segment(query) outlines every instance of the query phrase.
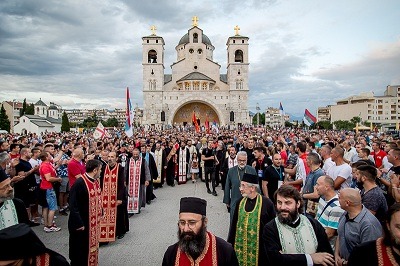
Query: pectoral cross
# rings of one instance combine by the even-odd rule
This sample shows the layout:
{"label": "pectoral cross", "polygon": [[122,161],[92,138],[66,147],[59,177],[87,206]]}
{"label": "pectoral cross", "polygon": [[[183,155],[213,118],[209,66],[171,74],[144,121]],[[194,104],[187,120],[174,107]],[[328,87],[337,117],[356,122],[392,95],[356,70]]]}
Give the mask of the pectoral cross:
{"label": "pectoral cross", "polygon": [[235,33],[235,35],[238,36],[239,34],[240,27],[237,25],[234,27]]}
{"label": "pectoral cross", "polygon": [[152,35],[156,35],[156,31],[157,29],[153,24],[150,29],[151,29],[152,33]]}
{"label": "pectoral cross", "polygon": [[198,17],[196,16],[195,15],[192,19],[192,23],[193,21],[192,25],[193,27],[197,27],[198,25]]}

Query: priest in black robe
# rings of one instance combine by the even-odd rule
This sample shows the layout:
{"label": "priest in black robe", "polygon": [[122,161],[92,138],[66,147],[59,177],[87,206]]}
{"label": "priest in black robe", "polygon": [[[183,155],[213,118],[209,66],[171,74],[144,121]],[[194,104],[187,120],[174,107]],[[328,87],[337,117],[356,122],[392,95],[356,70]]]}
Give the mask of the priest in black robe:
{"label": "priest in black robe", "polygon": [[146,203],[151,205],[151,201],[155,199],[157,197],[154,195],[153,180],[157,179],[158,173],[157,167],[153,156],[150,152],[150,145],[147,146],[149,147],[143,146],[141,146],[141,157],[144,158],[148,166],[150,173],[151,179],[150,177],[149,184],[146,188]]}
{"label": "priest in black robe", "polygon": [[17,224],[0,230],[0,265],[48,265],[65,266],[70,265],[63,256],[47,248],[27,224]]}
{"label": "priest in black robe", "polygon": [[277,217],[266,225],[263,232],[263,238],[264,248],[269,260],[270,265],[288,266],[295,265],[301,266],[312,265],[318,265],[322,264],[332,266],[335,264],[332,248],[328,240],[325,230],[317,220],[309,218],[299,213],[302,208],[302,198],[297,189],[290,185],[282,185],[276,192],[275,197],[277,213]]}
{"label": "priest in black robe", "polygon": [[100,218],[102,214],[101,195],[101,190],[99,182],[102,164],[99,160],[89,160],[86,164],[86,172],[82,177],[77,179],[73,186],[71,187],[69,199],[70,212],[68,221],[69,239],[69,256],[72,266],[88,265],[89,257],[93,259],[95,264],[98,259],[99,236]]}
{"label": "priest in black robe", "polygon": [[[262,235],[264,226],[276,216],[274,206],[270,199],[259,194],[258,191],[259,187],[258,176],[245,173],[242,179],[240,189],[243,198],[238,201],[233,217],[232,223],[229,231],[228,242],[231,243],[235,250],[239,261],[243,265],[264,265],[268,264],[268,259],[264,249]],[[242,252],[243,236],[248,234],[249,231],[257,232],[258,229],[258,236],[254,236],[254,240],[247,239],[248,246],[246,247],[248,256],[244,256]],[[254,253],[258,251],[258,263],[251,263],[250,253]],[[250,217],[253,215],[260,218]],[[236,240],[241,243],[235,243]]]}
{"label": "priest in black robe", "polygon": [[193,260],[195,265],[202,265],[235,266],[239,265],[237,259],[235,252],[231,244],[207,231],[207,227],[206,206],[207,202],[203,199],[191,197],[181,198],[180,205],[180,211],[178,225],[178,237],[179,241],[175,244],[168,247],[167,251],[165,252],[162,265],[164,266],[183,265],[190,265]]}
{"label": "priest in black robe", "polygon": [[121,164],[117,163],[117,157],[116,152],[109,152],[107,158],[107,162],[103,163],[102,170],[100,177],[100,185],[103,190],[103,186],[104,174],[106,170],[107,164],[111,172],[116,167],[118,167],[117,186],[117,205],[116,226],[116,230],[115,234],[118,239],[122,239],[129,230],[129,222],[127,208],[127,195],[125,175],[124,169]]}

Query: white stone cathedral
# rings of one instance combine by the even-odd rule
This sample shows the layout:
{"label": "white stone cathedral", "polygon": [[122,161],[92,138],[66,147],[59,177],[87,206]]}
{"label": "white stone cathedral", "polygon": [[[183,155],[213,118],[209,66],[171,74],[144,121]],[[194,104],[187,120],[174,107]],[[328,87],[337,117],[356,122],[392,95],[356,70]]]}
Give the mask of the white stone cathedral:
{"label": "white stone cathedral", "polygon": [[229,125],[234,126],[250,123],[248,107],[248,96],[249,92],[248,81],[249,74],[248,49],[248,37],[239,35],[239,27],[235,26],[235,35],[227,39],[227,71],[225,75],[220,73],[221,66],[213,60],[213,52],[215,48],[209,39],[198,26],[197,17],[192,17],[193,25],[181,39],[175,49],[177,53],[177,60],[171,66],[173,74],[164,74],[164,41],[162,37],[157,35],[152,25],[152,35],[143,37],[143,57],[142,61],[143,69],[143,95],[144,99],[143,122],[148,125],[160,127],[167,125],[181,125],[192,124],[193,111],[202,126],[207,118],[210,124]]}

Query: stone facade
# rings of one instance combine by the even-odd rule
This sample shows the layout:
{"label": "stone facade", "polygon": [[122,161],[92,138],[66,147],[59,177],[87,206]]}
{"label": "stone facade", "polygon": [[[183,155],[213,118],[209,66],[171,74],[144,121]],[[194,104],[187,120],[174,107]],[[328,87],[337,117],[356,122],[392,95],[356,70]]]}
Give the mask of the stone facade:
{"label": "stone facade", "polygon": [[227,40],[227,74],[220,74],[220,65],[213,60],[214,47],[209,39],[195,23],[181,39],[176,47],[177,59],[171,66],[172,74],[165,74],[164,59],[164,39],[156,34],[153,26],[153,34],[142,38],[143,56],[142,62],[143,68],[143,124],[160,127],[168,125],[184,125],[192,123],[193,110],[201,125],[207,119],[220,125],[231,125],[246,124],[250,123],[248,108],[248,96],[249,92],[248,81],[249,74],[248,49],[248,37],[240,36],[236,27],[236,34]]}

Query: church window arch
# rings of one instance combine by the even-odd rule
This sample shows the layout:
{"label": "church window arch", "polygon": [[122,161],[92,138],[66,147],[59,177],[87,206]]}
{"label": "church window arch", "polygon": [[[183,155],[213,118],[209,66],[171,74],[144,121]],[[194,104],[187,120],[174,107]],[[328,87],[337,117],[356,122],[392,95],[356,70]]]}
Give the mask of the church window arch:
{"label": "church window arch", "polygon": [[190,90],[190,83],[189,82],[185,82],[185,90]]}
{"label": "church window arch", "polygon": [[157,52],[154,50],[150,50],[148,53],[148,63],[157,63]]}
{"label": "church window arch", "polygon": [[207,84],[208,86],[207,82],[203,82],[202,85],[202,90],[207,90],[207,86],[208,88]]}
{"label": "church window arch", "polygon": [[235,44],[235,40],[233,40],[234,45]]}
{"label": "church window arch", "polygon": [[189,53],[191,53],[191,54],[195,51],[192,49],[193,48],[189,49]]}
{"label": "church window arch", "polygon": [[193,43],[198,43],[198,35],[199,34],[195,33],[193,35]]}
{"label": "church window arch", "polygon": [[37,114],[39,114],[39,107],[37,107],[36,110]]}
{"label": "church window arch", "polygon": [[197,81],[193,83],[194,87],[193,89],[195,90],[199,90],[200,83],[201,82]]}
{"label": "church window arch", "polygon": [[235,62],[243,63],[243,51],[241,50],[236,50],[235,53]]}
{"label": "church window arch", "polygon": [[198,49],[198,54],[202,54],[203,50],[202,52],[202,49]]}
{"label": "church window arch", "polygon": [[236,89],[239,90],[243,89],[243,80],[239,79],[241,80],[236,80]]}

